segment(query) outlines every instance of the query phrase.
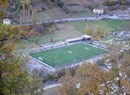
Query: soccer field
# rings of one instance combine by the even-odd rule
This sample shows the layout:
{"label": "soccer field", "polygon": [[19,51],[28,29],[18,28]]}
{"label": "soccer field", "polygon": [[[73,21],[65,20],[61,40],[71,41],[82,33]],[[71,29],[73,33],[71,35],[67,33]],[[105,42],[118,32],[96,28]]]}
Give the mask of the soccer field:
{"label": "soccer field", "polygon": [[106,51],[100,48],[97,48],[87,44],[83,43],[76,43],[78,44],[74,44],[62,47],[49,50],[45,51],[43,51],[29,54],[31,55],[31,56],[45,63],[50,66],[55,68],[56,67],[63,66],[65,65],[74,63],[79,62],[85,60],[86,60],[95,56],[105,53]]}

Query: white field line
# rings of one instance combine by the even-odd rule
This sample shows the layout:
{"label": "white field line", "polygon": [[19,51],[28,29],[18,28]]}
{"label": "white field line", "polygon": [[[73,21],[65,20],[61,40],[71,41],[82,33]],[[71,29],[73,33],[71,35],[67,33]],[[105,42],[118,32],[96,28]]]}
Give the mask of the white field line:
{"label": "white field line", "polygon": [[110,51],[109,50],[101,47],[97,45],[91,44],[84,42],[84,43],[93,47],[102,49],[106,51]]}
{"label": "white field line", "polygon": [[56,69],[43,62],[31,56],[30,57],[42,64],[49,68],[51,71],[55,71]]}

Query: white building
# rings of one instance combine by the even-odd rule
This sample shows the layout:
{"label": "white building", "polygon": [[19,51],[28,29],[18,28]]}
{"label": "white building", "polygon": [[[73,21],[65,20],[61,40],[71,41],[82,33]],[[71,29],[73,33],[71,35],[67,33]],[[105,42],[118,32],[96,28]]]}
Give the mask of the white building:
{"label": "white building", "polygon": [[104,10],[102,9],[93,9],[93,13],[97,15],[102,15],[104,12]]}
{"label": "white building", "polygon": [[3,20],[3,24],[11,25],[11,19],[6,18],[4,19]]}

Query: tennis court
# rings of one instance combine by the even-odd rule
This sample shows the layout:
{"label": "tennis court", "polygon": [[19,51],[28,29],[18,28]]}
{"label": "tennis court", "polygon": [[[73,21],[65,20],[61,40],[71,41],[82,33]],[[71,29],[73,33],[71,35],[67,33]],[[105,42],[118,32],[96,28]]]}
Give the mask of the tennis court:
{"label": "tennis court", "polygon": [[106,51],[100,48],[95,47],[85,43],[78,43],[74,44],[58,48],[48,50],[34,53],[31,53],[30,55],[35,58],[45,63],[50,66],[55,68],[56,67],[62,66],[78,62],[89,59],[90,58],[97,56],[106,52]]}

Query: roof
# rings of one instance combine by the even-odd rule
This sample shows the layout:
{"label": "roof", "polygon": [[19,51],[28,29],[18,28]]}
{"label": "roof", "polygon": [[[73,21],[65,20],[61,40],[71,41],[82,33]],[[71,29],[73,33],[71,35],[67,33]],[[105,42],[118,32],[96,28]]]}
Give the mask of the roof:
{"label": "roof", "polygon": [[125,35],[126,38],[129,39],[130,39],[130,34]]}
{"label": "roof", "polygon": [[2,20],[4,21],[11,21],[11,19],[6,18],[4,19]]}
{"label": "roof", "polygon": [[121,33],[122,36],[118,39],[123,40],[130,40],[130,31],[124,31],[126,32],[122,32],[122,35]]}

